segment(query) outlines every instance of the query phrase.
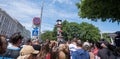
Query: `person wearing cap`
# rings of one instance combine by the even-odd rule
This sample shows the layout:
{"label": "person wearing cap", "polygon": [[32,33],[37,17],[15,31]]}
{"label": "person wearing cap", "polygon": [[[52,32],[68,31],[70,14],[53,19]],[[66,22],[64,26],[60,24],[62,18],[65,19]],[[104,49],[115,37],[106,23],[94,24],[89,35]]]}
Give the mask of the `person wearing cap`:
{"label": "person wearing cap", "polygon": [[27,59],[31,56],[30,55],[34,54],[38,54],[40,52],[36,50],[32,47],[33,46],[27,45],[23,47],[20,52],[20,56],[16,59]]}

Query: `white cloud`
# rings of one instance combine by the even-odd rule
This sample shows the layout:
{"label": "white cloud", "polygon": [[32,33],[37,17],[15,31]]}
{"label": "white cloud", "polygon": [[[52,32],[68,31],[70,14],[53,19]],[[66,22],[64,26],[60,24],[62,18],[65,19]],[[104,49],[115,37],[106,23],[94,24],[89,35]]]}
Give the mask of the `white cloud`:
{"label": "white cloud", "polygon": [[[97,26],[95,27],[99,27],[102,31],[103,32],[111,32],[116,29],[117,30],[118,30],[120,29],[115,28],[112,30],[113,26],[112,28],[104,30],[103,30],[105,27],[106,26],[102,27],[104,26],[99,23],[100,22],[96,23],[95,23],[87,19],[82,20],[79,18],[77,13],[79,13],[75,11],[77,11],[75,8],[75,3],[73,1],[77,1],[76,2],[79,1],[80,0],[77,0],[78,1],[75,0],[52,0],[52,2],[49,2],[45,1],[43,15],[42,28],[41,26],[42,30],[42,31],[49,30],[53,30],[53,28],[57,19],[62,19],[62,20],[66,19],[71,22],[81,22],[83,21],[94,24],[95,25]],[[2,8],[4,10],[11,16],[19,21],[20,21],[21,24],[31,31],[32,29],[32,21],[33,17],[38,16],[40,16],[41,9],[40,11],[41,5],[41,0],[0,0],[0,8]],[[60,5],[57,5],[57,3],[61,4],[63,8],[62,9]],[[35,1],[40,1],[38,2],[33,2]],[[117,27],[118,26],[115,26],[113,27]],[[118,27],[118,28],[120,27],[120,26]]]}
{"label": "white cloud", "polygon": [[3,3],[5,2],[1,3],[0,4],[0,8],[2,8],[4,10],[14,19],[14,18],[18,20],[18,22],[19,20],[21,24],[22,23],[27,29],[31,30],[31,28],[30,28],[32,25],[31,21],[32,23],[32,18],[35,16],[39,16],[40,14],[40,10],[35,3],[30,2],[26,0],[16,1],[10,0],[6,2],[6,4]]}
{"label": "white cloud", "polygon": [[[9,1],[5,0],[7,1],[5,5],[5,1],[4,3],[0,3],[0,7],[2,7],[8,14],[14,18],[16,18],[19,22],[20,20],[20,24],[21,22],[27,29],[31,30],[32,22],[32,18],[36,16],[40,16],[41,9],[40,11],[41,6],[40,6],[41,4],[31,2],[33,1],[25,0],[19,0],[21,1],[15,0],[7,0]],[[70,19],[68,20],[78,18],[77,14],[74,12],[67,12],[67,10],[61,10],[55,9],[57,8],[53,5],[55,4],[48,4],[50,3],[44,5],[43,17],[44,19],[43,21],[46,23],[43,23],[42,26],[42,31],[47,30],[52,30],[54,26],[53,22],[52,25],[50,21],[49,23],[50,20],[55,23],[57,19],[64,19],[62,20],[66,19]],[[55,2],[70,4],[73,2],[69,0],[54,0],[53,2],[57,3]],[[49,21],[47,22],[44,21]],[[48,19],[49,18],[51,19]]]}
{"label": "white cloud", "polygon": [[57,2],[62,4],[66,3],[64,4],[73,4],[71,0],[53,0],[52,4],[53,3],[57,3]]}

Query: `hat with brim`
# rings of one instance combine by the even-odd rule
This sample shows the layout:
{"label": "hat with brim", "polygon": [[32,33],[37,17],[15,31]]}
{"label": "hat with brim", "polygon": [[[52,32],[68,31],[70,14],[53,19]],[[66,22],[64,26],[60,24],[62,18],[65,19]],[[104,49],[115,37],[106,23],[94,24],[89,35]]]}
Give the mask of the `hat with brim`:
{"label": "hat with brim", "polygon": [[32,47],[33,46],[27,45],[23,47],[20,52],[21,55],[25,55],[34,54],[38,54],[40,52],[36,50]]}
{"label": "hat with brim", "polygon": [[40,52],[36,50],[33,52],[31,53],[33,54],[38,54]]}

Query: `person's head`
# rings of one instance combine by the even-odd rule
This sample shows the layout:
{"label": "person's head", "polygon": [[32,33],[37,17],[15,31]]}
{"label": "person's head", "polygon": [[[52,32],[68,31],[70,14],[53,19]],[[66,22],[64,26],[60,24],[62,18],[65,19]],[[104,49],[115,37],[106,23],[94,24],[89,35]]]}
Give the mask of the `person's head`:
{"label": "person's head", "polygon": [[60,44],[59,47],[59,51],[62,51],[66,49],[66,48],[65,44]]}
{"label": "person's head", "polygon": [[36,40],[34,40],[32,44],[35,45],[39,45],[40,44],[38,39]]}
{"label": "person's head", "polygon": [[74,38],[75,39],[71,40],[71,44],[78,45],[76,44],[77,40]]}
{"label": "person's head", "polygon": [[52,42],[51,45],[51,47],[53,47],[57,45],[56,42]]}
{"label": "person's head", "polygon": [[27,55],[34,54],[38,54],[40,52],[36,50],[31,46],[26,46],[22,48],[20,52],[20,55]]}
{"label": "person's head", "polygon": [[81,40],[77,40],[77,45],[78,47],[82,47],[82,41]]}
{"label": "person's head", "polygon": [[20,46],[20,45],[22,42],[23,37],[22,36],[19,31],[18,33],[14,33],[10,38],[10,41],[13,45]]}
{"label": "person's head", "polygon": [[101,43],[100,42],[96,42],[95,44],[95,48],[101,49],[102,47],[101,48]]}
{"label": "person's head", "polygon": [[50,44],[50,40],[48,39],[46,39],[46,43]]}
{"label": "person's head", "polygon": [[83,45],[82,48],[86,51],[90,51],[90,46],[86,45]]}
{"label": "person's head", "polygon": [[7,46],[7,41],[5,36],[4,35],[0,35],[0,54],[2,54],[6,52]]}
{"label": "person's head", "polygon": [[32,45],[32,42],[30,38],[27,40],[26,39],[25,45]]}
{"label": "person's head", "polygon": [[27,45],[21,49],[20,54],[17,59],[36,59],[37,54],[39,54],[39,51],[33,49],[35,48],[31,47],[33,46]]}
{"label": "person's head", "polygon": [[109,42],[105,40],[104,41],[100,41],[102,48],[107,48],[107,47],[109,44]]}

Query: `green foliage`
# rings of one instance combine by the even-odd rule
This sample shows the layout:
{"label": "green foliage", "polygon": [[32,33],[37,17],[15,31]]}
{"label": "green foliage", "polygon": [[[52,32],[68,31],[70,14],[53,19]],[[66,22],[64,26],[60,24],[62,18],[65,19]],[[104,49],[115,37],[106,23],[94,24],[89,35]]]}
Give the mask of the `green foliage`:
{"label": "green foliage", "polygon": [[51,31],[45,31],[44,34],[43,32],[41,36],[43,41],[47,39],[54,40],[55,40],[55,37],[53,37],[53,32]]}
{"label": "green foliage", "polygon": [[[64,22],[63,20],[62,27],[63,32],[62,35],[63,35],[65,40],[70,40],[74,38],[79,38],[84,41],[89,40],[91,40],[96,41],[100,39],[100,35],[99,32],[100,32],[98,28],[91,24],[89,24],[85,22],[83,22],[80,24],[73,22],[69,22],[65,20]],[[54,30],[54,32],[55,32],[55,31]]]}
{"label": "green foliage", "polygon": [[104,21],[109,20],[111,22],[116,22],[116,20],[119,24],[120,20],[120,0],[80,0],[80,2],[75,5],[78,7],[79,11],[78,15],[83,18],[87,18],[93,20],[93,21],[97,21],[97,19],[101,19],[99,20]]}
{"label": "green foliage", "polygon": [[[78,38],[79,25],[78,23],[73,22],[69,23],[67,22],[65,26],[63,24],[63,29],[62,27],[63,33],[62,32],[63,35],[65,40],[69,40],[74,38],[74,37]],[[64,24],[64,22],[62,23]]]}
{"label": "green foliage", "polygon": [[80,30],[79,29],[80,34],[80,38],[85,41],[85,40],[89,40],[92,41],[90,40],[94,41],[98,41],[100,38],[100,30],[98,28],[91,24],[85,23],[87,22],[81,22],[83,23],[79,24]]}
{"label": "green foliage", "polygon": [[104,33],[102,34],[104,39],[105,39],[109,42],[111,42],[110,39],[111,38],[107,35],[110,33]]}
{"label": "green foliage", "polygon": [[[65,40],[70,40],[74,38],[79,38],[84,41],[89,40],[96,41],[100,39],[100,33],[99,35],[100,32],[98,28],[91,24],[85,23],[87,22],[81,22],[83,23],[79,24],[75,22],[69,22],[65,20],[65,21],[62,22],[62,30],[63,30],[62,34]],[[46,32],[42,34],[42,39],[44,40],[48,39],[52,40],[56,40],[57,38],[57,27],[55,26],[53,30],[54,31],[44,31]]]}

